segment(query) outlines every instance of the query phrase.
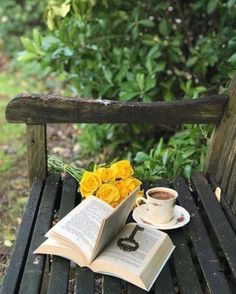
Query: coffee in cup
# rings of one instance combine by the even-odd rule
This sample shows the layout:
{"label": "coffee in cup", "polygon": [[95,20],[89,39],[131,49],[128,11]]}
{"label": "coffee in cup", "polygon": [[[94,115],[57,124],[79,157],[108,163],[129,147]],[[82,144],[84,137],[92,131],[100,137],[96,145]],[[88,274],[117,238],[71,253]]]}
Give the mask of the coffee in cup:
{"label": "coffee in cup", "polygon": [[136,201],[137,206],[139,206],[141,201],[145,202],[148,206],[148,212],[153,220],[159,223],[165,223],[169,221],[170,221],[173,216],[175,207],[176,200],[178,196],[178,195],[177,191],[169,188],[163,187],[155,187],[147,190],[146,195],[147,198],[142,197],[138,197]]}

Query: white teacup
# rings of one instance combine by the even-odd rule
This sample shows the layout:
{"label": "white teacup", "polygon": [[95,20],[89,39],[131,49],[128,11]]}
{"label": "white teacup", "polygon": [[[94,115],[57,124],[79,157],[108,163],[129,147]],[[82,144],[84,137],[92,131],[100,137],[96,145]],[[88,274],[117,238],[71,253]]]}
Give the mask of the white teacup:
{"label": "white teacup", "polygon": [[136,202],[137,206],[139,206],[141,201],[145,202],[148,206],[148,210],[150,214],[150,217],[155,221],[159,223],[165,223],[169,221],[170,221],[173,216],[175,207],[176,200],[178,196],[178,195],[177,191],[169,188],[163,187],[153,187],[155,188],[150,188],[146,193],[147,199],[143,197],[137,197]]}

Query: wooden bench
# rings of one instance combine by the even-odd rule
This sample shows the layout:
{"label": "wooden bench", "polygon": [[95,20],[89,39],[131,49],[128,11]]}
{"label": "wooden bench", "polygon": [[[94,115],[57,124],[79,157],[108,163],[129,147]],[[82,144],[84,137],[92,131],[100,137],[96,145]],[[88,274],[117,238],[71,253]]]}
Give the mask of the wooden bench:
{"label": "wooden bench", "polygon": [[[10,122],[27,124],[27,137],[29,172],[31,191],[29,200],[25,211],[2,287],[2,294],[20,293],[24,294],[47,293],[95,293],[95,289],[99,289],[100,293],[144,293],[144,291],[117,278],[99,274],[95,274],[90,270],[73,265],[68,260],[54,256],[50,258],[43,255],[38,256],[31,254],[34,250],[44,239],[44,235],[52,225],[53,217],[61,218],[81,201],[81,197],[77,192],[77,183],[68,175],[64,180],[56,173],[48,174],[47,165],[46,123],[147,123],[154,124],[171,122],[176,124],[187,123],[211,123],[216,126],[206,160],[204,173],[198,173],[192,176],[190,185],[183,177],[175,178],[172,183],[161,182],[153,183],[146,183],[146,187],[163,184],[173,186],[179,193],[179,203],[189,211],[191,216],[190,223],[183,228],[169,231],[170,236],[176,246],[175,251],[157,279],[150,293],[236,293],[236,157],[236,78],[233,79],[226,95],[217,95],[190,101],[143,103],[125,103],[102,100],[89,100],[49,95],[42,95],[22,94],[13,99],[6,108],[6,118]],[[219,186],[222,192],[219,203],[216,197],[215,190]]]}

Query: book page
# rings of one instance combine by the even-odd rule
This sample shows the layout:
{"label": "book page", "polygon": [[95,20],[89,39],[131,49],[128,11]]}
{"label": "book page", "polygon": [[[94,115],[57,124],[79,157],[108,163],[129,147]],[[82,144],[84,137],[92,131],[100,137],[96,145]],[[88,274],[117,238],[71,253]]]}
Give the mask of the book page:
{"label": "book page", "polygon": [[51,238],[59,240],[63,239],[74,248],[79,247],[86,257],[88,259],[90,259],[94,249],[96,241],[98,237],[103,220],[114,210],[111,206],[104,202],[93,196],[91,196],[84,200],[50,230],[45,236]]}
{"label": "book page", "polygon": [[111,271],[113,265],[115,273],[119,268],[124,269],[138,276],[140,276],[143,271],[154,255],[166,237],[166,234],[160,231],[151,229],[143,226],[144,230],[142,231],[138,230],[134,236],[134,240],[139,243],[139,248],[135,251],[130,251],[132,252],[125,251],[118,246],[117,241],[121,238],[128,238],[136,226],[137,224],[132,223],[126,225],[111,242],[92,263],[92,267],[95,271],[99,270],[100,265],[109,264],[109,271]]}
{"label": "book page", "polygon": [[51,254],[60,256],[68,259],[79,265],[80,267],[87,266],[88,266],[87,260],[85,258],[82,252],[81,253],[78,247],[75,251],[75,249],[67,246],[65,243],[49,238],[41,244],[34,252],[34,254]]}
{"label": "book page", "polygon": [[124,225],[130,212],[134,206],[136,197],[136,194],[139,189],[139,187],[133,191],[125,200],[112,211],[112,213],[107,216],[104,220],[101,228],[100,233],[97,239],[93,254],[92,255],[90,261],[92,261],[102,250],[112,239],[119,231]]}

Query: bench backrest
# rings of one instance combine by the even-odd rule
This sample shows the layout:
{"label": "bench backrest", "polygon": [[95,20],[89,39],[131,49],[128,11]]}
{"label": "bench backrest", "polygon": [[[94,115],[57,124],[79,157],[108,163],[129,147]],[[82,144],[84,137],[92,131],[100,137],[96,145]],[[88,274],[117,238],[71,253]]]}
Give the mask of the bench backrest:
{"label": "bench backrest", "polygon": [[6,111],[6,119],[10,122],[27,124],[27,140],[30,183],[35,178],[44,178],[47,174],[47,151],[46,128],[46,123],[147,123],[151,124],[166,123],[176,124],[189,123],[196,123],[203,124],[210,123],[215,125],[215,131],[214,131],[205,164],[205,174],[216,174],[217,183],[221,185],[228,198],[227,199],[236,209],[236,76],[232,81],[226,95],[217,95],[191,100],[168,102],[154,102],[150,103],[130,102],[121,102],[106,100],[92,100],[54,95],[21,94],[14,98],[8,105]]}

